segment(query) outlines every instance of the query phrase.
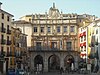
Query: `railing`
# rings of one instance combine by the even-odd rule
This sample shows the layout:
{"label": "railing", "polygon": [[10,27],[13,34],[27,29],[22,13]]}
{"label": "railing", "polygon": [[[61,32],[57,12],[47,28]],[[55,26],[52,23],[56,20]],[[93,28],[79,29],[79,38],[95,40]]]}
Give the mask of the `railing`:
{"label": "railing", "polygon": [[75,51],[71,49],[73,48],[62,49],[54,47],[44,46],[34,46],[34,47],[27,49],[30,51]]}
{"label": "railing", "polygon": [[16,57],[16,53],[8,52],[7,52],[6,56],[9,57]]}
{"label": "railing", "polygon": [[7,34],[11,34],[11,30],[7,30]]}
{"label": "railing", "polygon": [[4,50],[3,52],[2,50],[0,53],[0,58],[4,58],[5,54]]}
{"label": "railing", "polygon": [[6,40],[5,39],[1,39],[1,44],[4,44],[2,45],[6,44]]}
{"label": "railing", "polygon": [[11,41],[7,40],[7,45],[11,45]]}
{"label": "railing", "polygon": [[1,28],[1,32],[4,33],[6,32],[6,28]]}

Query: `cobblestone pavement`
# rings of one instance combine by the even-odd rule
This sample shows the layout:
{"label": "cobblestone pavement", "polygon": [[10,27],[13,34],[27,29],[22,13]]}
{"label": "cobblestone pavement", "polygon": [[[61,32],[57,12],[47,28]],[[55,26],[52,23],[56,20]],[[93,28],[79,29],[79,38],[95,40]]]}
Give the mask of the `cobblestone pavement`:
{"label": "cobblestone pavement", "polygon": [[29,75],[33,75],[100,75],[100,74],[95,73],[87,74],[82,74],[72,73],[74,74],[70,73],[71,74],[65,73],[61,74],[58,72],[46,72],[48,73],[44,73],[32,74]]}

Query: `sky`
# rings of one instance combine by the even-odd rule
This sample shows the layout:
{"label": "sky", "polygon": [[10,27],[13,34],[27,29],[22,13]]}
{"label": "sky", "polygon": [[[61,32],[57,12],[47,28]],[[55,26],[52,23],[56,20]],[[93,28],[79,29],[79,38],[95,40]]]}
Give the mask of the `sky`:
{"label": "sky", "polygon": [[42,12],[42,14],[46,12],[48,12],[49,8],[52,7],[53,3],[55,3],[57,9],[58,7],[59,11],[63,11],[62,12],[67,14],[68,13],[72,13],[83,14],[87,14],[94,15],[98,17],[100,17],[100,0],[0,0],[0,2],[1,2],[3,3],[1,7],[2,9],[14,15],[13,19],[14,18],[16,20],[25,15],[28,15],[34,13],[32,14],[38,13],[36,14],[41,14]]}

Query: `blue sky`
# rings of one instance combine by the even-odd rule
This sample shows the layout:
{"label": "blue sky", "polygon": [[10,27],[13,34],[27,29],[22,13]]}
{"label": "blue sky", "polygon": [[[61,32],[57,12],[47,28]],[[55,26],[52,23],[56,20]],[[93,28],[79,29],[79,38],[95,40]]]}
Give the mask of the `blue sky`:
{"label": "blue sky", "polygon": [[0,0],[0,2],[4,3],[2,5],[2,9],[14,15],[14,19],[17,19],[27,14],[32,14],[33,12],[33,14],[37,13],[37,14],[41,13],[45,13],[46,10],[48,13],[49,8],[52,6],[53,2],[57,5],[56,6],[59,10],[60,12],[62,9],[63,13],[72,13],[83,14],[85,13],[98,16],[99,18],[100,16],[100,0]]}

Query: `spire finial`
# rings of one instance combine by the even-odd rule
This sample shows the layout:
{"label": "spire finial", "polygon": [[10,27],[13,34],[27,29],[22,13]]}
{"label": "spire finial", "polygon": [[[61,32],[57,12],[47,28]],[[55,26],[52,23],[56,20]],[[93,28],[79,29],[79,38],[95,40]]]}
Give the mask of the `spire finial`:
{"label": "spire finial", "polygon": [[55,3],[53,3],[53,8],[55,8]]}

